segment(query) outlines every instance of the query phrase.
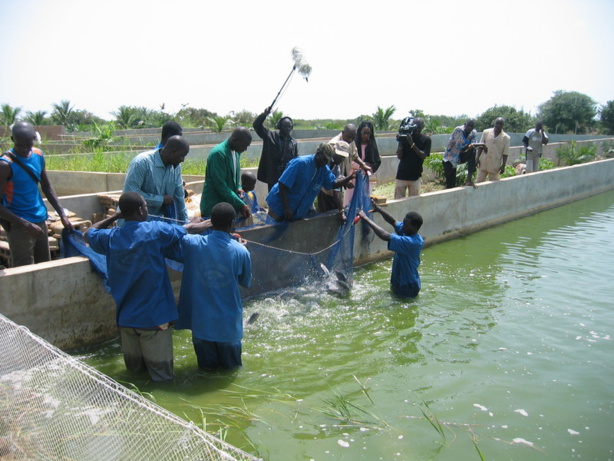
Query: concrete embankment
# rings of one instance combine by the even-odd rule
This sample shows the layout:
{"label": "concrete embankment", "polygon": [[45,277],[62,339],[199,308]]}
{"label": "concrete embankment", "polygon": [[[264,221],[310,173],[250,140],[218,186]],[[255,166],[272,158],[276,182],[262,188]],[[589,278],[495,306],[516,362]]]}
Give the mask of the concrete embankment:
{"label": "concrete embankment", "polygon": [[[428,244],[436,243],[576,200],[614,188],[614,158],[572,167],[568,167],[505,179],[498,182],[481,184],[477,189],[461,188],[431,193],[388,203],[388,212],[400,219],[408,210],[415,210],[423,215],[425,223],[421,231]],[[31,266],[0,271],[0,312],[61,348],[68,349],[104,341],[116,335],[114,301],[104,290],[98,276],[93,273],[87,260],[83,258],[70,258]],[[292,223],[283,239],[291,249],[294,241],[307,249],[317,236],[333,235],[338,223],[336,215],[327,215]],[[356,266],[390,256],[384,243],[371,235],[366,238],[360,236],[355,239],[354,253]],[[259,228],[241,233],[248,240],[257,240]],[[174,289],[178,292],[180,277],[176,272],[173,276]],[[61,198],[62,205],[71,209],[67,202],[70,198]],[[255,276],[267,276],[272,272],[270,268],[267,272]],[[384,226],[380,216],[376,215],[376,220]],[[257,293],[245,292],[250,296]]]}

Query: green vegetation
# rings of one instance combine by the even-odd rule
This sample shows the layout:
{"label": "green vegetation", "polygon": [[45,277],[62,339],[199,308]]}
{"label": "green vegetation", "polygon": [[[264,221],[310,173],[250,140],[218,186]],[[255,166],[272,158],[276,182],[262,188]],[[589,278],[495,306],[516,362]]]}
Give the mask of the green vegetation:
{"label": "green vegetation", "polygon": [[0,123],[7,128],[18,120],[18,117],[22,109],[21,107],[17,107],[13,108],[8,104],[2,104],[1,108],[0,117]]}
{"label": "green vegetation", "polygon": [[549,131],[556,133],[572,133],[577,134],[590,133],[596,124],[595,116],[597,115],[597,104],[593,99],[586,95],[575,91],[568,92],[560,90],[554,92],[554,95],[547,101],[539,106],[538,115],[538,119],[541,119]]}
{"label": "green vegetation", "polygon": [[534,126],[536,121],[534,117],[522,110],[518,110],[514,107],[505,105],[499,106],[496,105],[488,109],[477,118],[475,127],[477,131],[483,131],[483,130],[494,126],[494,120],[499,117],[503,117],[505,120],[504,130],[509,133],[521,133],[526,131],[528,127]]}
{"label": "green vegetation", "polygon": [[574,141],[572,141],[567,145],[562,146],[556,150],[557,156],[567,166],[590,162],[595,159],[598,147],[590,143],[579,145]]}

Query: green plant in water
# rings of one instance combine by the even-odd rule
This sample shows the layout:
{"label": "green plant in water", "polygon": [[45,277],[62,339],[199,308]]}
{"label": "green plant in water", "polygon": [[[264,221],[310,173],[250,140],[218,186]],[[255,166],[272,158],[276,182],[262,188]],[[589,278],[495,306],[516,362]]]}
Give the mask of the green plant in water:
{"label": "green plant in water", "polygon": [[443,426],[437,417],[431,410],[427,403],[424,400],[423,403],[426,409],[420,408],[420,410],[423,415],[431,425],[439,434],[445,444],[447,440]]}
{"label": "green plant in water", "polygon": [[569,166],[579,164],[586,163],[594,160],[597,152],[597,146],[591,143],[579,145],[575,141],[571,141],[569,144],[556,149],[557,156],[564,164]]}
{"label": "green plant in water", "polygon": [[485,458],[479,447],[477,443],[477,437],[472,431],[470,435],[473,444],[479,456],[481,461],[485,461]]}

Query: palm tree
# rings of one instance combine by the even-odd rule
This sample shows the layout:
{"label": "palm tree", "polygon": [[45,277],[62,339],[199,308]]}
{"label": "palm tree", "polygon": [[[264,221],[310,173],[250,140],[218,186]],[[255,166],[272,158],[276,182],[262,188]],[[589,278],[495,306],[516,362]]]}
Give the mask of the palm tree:
{"label": "palm tree", "polygon": [[70,116],[73,111],[73,107],[70,106],[70,100],[63,100],[58,104],[52,104],[54,109],[51,115],[51,117],[55,123],[68,127],[70,123]]}
{"label": "palm tree", "polygon": [[389,129],[390,119],[396,110],[395,106],[393,105],[385,109],[378,106],[376,112],[372,114],[373,122],[375,126],[378,130],[386,131]]}
{"label": "palm tree", "polygon": [[131,128],[137,125],[139,121],[136,108],[128,106],[120,106],[116,112],[112,112],[110,113],[116,117],[117,124],[122,128]]}
{"label": "palm tree", "polygon": [[269,122],[269,126],[273,128],[276,128],[278,123],[283,117],[283,112],[281,111],[273,111]]}
{"label": "palm tree", "polygon": [[16,122],[20,112],[22,108],[18,107],[13,108],[8,104],[2,104],[1,108],[0,121],[7,129]]}
{"label": "palm tree", "polygon": [[209,124],[214,132],[222,132],[223,129],[228,125],[228,121],[229,121],[231,117],[229,116],[214,116],[212,117],[208,117]]}
{"label": "palm tree", "polygon": [[29,111],[27,112],[26,121],[27,121],[33,125],[36,126],[44,125],[45,123],[45,117],[47,113],[46,111],[39,111],[33,112]]}

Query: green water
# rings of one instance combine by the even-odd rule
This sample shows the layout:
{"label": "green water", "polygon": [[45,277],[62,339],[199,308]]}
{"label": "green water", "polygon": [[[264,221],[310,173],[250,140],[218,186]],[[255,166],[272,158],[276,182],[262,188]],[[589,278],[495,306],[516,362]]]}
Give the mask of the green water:
{"label": "green water", "polygon": [[[221,431],[227,441],[253,454],[273,460],[480,460],[479,450],[487,460],[605,460],[614,458],[614,381],[613,346],[614,191],[452,241],[425,248],[421,270],[423,290],[417,301],[401,302],[387,291],[391,261],[385,261],[357,270],[352,296],[341,300],[309,286],[286,296],[251,301],[245,305],[245,317],[259,311],[260,319],[245,329],[243,369],[231,374],[208,374],[197,371],[189,334],[183,331],[175,335],[176,383],[162,386],[149,383],[144,376],[125,371],[117,342],[82,354],[86,361],[117,380],[134,383],[143,391],[151,393],[159,404],[181,416],[207,425],[209,432]],[[434,428],[441,425],[443,436]]]}

